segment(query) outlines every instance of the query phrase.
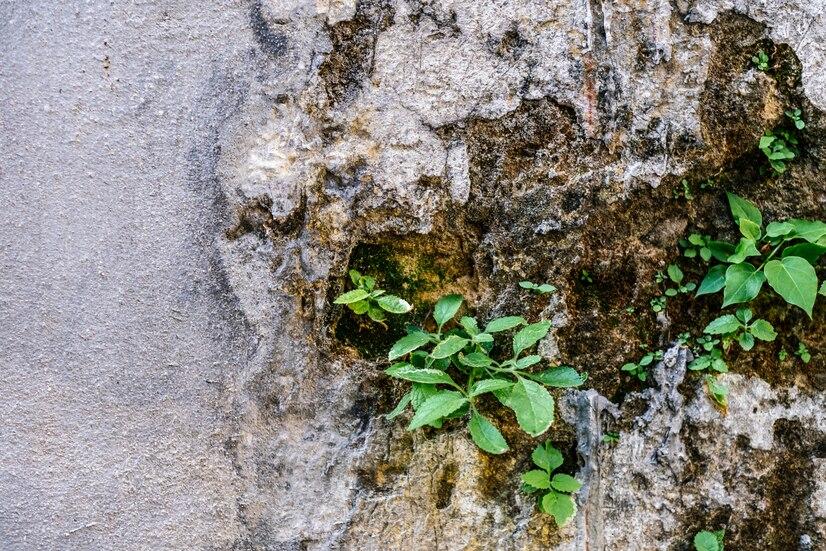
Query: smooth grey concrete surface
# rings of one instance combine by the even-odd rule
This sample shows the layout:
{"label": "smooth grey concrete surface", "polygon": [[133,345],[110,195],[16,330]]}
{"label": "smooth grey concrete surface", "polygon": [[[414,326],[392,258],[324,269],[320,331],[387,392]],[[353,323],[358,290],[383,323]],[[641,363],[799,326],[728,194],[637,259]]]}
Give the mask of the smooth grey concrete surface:
{"label": "smooth grey concrete surface", "polygon": [[169,549],[226,548],[236,539],[234,469],[224,447],[227,428],[216,383],[222,371],[236,369],[249,352],[243,323],[236,323],[210,249],[220,224],[217,192],[209,182],[210,144],[205,141],[246,84],[238,58],[246,56],[252,39],[246,2],[97,2],[1,2],[0,7],[0,270],[0,549]]}

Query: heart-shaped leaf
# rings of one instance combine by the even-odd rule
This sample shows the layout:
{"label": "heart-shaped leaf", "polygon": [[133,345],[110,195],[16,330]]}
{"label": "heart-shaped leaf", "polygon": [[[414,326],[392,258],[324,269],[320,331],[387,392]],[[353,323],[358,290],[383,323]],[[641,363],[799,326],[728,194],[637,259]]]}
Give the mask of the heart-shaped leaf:
{"label": "heart-shaped leaf", "polygon": [[748,263],[730,265],[726,270],[725,279],[724,298],[723,307],[739,303],[747,302],[756,297],[766,279],[763,271],[758,271],[755,267]]}
{"label": "heart-shaped leaf", "polygon": [[764,269],[769,285],[789,303],[798,306],[804,310],[811,319],[817,292],[817,275],[811,264],[803,258],[791,256],[767,262]]}

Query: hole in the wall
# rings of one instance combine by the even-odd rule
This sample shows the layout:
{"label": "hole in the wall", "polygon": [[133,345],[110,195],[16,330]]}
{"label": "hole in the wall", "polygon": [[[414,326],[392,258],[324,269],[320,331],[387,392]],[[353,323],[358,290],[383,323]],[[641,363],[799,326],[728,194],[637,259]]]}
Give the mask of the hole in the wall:
{"label": "hole in the wall", "polygon": [[449,463],[443,467],[435,481],[435,504],[438,509],[443,509],[450,505],[451,500],[457,479],[458,475],[458,469],[455,464]]}

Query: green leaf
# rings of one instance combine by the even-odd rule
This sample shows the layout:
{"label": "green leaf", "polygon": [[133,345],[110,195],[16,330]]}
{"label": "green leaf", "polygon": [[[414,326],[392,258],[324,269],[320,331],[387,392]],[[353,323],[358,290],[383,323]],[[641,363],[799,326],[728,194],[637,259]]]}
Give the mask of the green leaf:
{"label": "green leaf", "polygon": [[513,386],[514,382],[501,379],[484,379],[474,383],[470,391],[470,396],[473,397],[486,393],[509,388]]}
{"label": "green leaf", "polygon": [[524,327],[514,335],[513,344],[514,353],[518,355],[522,351],[531,347],[546,336],[551,326],[550,321],[541,321]]}
{"label": "green leaf", "polygon": [[558,526],[563,526],[574,516],[576,509],[575,503],[571,496],[552,491],[544,496],[541,503],[541,507],[544,512],[553,516]]}
{"label": "green leaf", "polygon": [[766,279],[763,271],[757,271],[756,268],[749,263],[744,263],[740,264],[733,264],[726,269],[723,308],[732,304],[747,302],[756,297]]}
{"label": "green leaf", "polygon": [[721,551],[716,537],[713,533],[706,531],[702,531],[695,535],[693,542],[696,551]]}
{"label": "green leaf", "polygon": [[386,318],[383,310],[372,304],[368,305],[368,315],[373,321],[380,322],[384,321]]}
{"label": "green leaf", "polygon": [[818,292],[820,295],[825,296],[826,296],[826,280],[824,280]]}
{"label": "green leaf", "polygon": [[411,393],[412,393],[411,402],[414,411],[418,409],[425,401],[439,392],[439,391],[435,385],[427,384],[413,383]]}
{"label": "green leaf", "polygon": [[740,328],[742,324],[734,315],[727,314],[719,317],[709,323],[705,328],[703,332],[709,334],[725,334],[733,332]]}
{"label": "green leaf", "polygon": [[580,386],[587,379],[587,375],[578,373],[575,369],[566,366],[552,369],[533,375],[532,378],[548,386],[560,388],[568,388]]}
{"label": "green leaf", "polygon": [[756,247],[756,244],[754,240],[747,238],[741,238],[741,239],[736,248],[734,254],[728,257],[727,262],[737,264],[743,262],[747,257],[754,256],[759,256],[760,254]]}
{"label": "green leaf", "polygon": [[550,472],[557,468],[563,464],[563,457],[560,451],[553,447],[548,441],[543,444],[540,444],[532,453],[532,459],[535,464],[546,471]]}
{"label": "green leaf", "polygon": [[734,218],[739,224],[739,220],[744,219],[751,221],[759,227],[762,227],[762,216],[758,208],[751,202],[734,194],[726,192],[731,211]]}
{"label": "green leaf", "polygon": [[774,341],[778,334],[774,330],[772,325],[767,321],[762,319],[757,319],[749,328],[749,332],[758,339],[769,342]]}
{"label": "green leaf", "polygon": [[786,248],[782,251],[782,257],[795,256],[803,258],[814,266],[822,254],[826,253],[826,245],[822,245],[817,243],[800,243]]}
{"label": "green leaf", "polygon": [[752,319],[753,315],[751,308],[745,307],[741,307],[736,310],[736,315],[737,319],[744,323],[748,323]]}
{"label": "green leaf", "polygon": [[516,414],[517,421],[522,430],[535,437],[545,432],[553,422],[554,416],[554,400],[545,388],[534,382],[520,377],[510,393],[507,404]]}
{"label": "green leaf", "polygon": [[413,392],[411,391],[403,396],[395,408],[384,417],[388,420],[392,420],[403,412],[412,399]]}
{"label": "green leaf", "polygon": [[485,329],[485,333],[492,333],[504,331],[515,327],[524,324],[525,320],[520,316],[510,316],[506,317],[503,317],[492,320],[488,323]]}
{"label": "green leaf", "polygon": [[384,372],[389,376],[413,382],[431,384],[455,384],[451,377],[446,372],[436,369],[432,369],[428,368],[420,369],[405,363],[400,363],[390,367]]}
{"label": "green leaf", "polygon": [[354,285],[358,286],[361,278],[363,276],[357,270],[353,269],[351,269],[348,273],[351,280]]}
{"label": "green leaf", "polygon": [[442,391],[429,398],[419,407],[410,424],[407,430],[414,430],[438,420],[450,414],[467,403],[467,399],[459,393],[455,391]]}
{"label": "green leaf", "polygon": [[471,337],[478,335],[480,332],[476,319],[467,316],[463,316],[460,320],[461,325]]}
{"label": "green leaf", "polygon": [[391,361],[411,352],[430,342],[430,336],[426,333],[417,331],[403,337],[394,344],[388,354],[388,359]]}
{"label": "green leaf", "polygon": [[395,295],[383,295],[378,298],[377,301],[380,307],[384,310],[391,313],[400,314],[408,312],[412,309],[412,306],[406,301]]}
{"label": "green leaf", "polygon": [[740,334],[737,338],[737,340],[743,350],[747,351],[751,350],[754,346],[755,342],[754,338],[749,332],[745,332]]}
{"label": "green leaf", "polygon": [[498,429],[486,418],[474,411],[468,426],[472,439],[480,449],[492,454],[501,454],[509,450],[507,443]]}
{"label": "green leaf", "polygon": [[819,221],[814,221],[797,219],[793,219],[788,221],[795,228],[795,237],[800,237],[812,243],[817,242],[821,237],[826,236],[826,223]]}
{"label": "green leaf", "polygon": [[772,260],[766,263],[764,269],[769,285],[789,303],[798,306],[804,310],[810,318],[816,297],[817,291],[817,278],[814,268],[804,258],[789,256],[779,260]]}
{"label": "green leaf", "polygon": [[523,482],[535,488],[542,489],[550,489],[550,477],[547,471],[541,470],[532,470],[522,474],[521,478]]}
{"label": "green leaf", "polygon": [[519,286],[523,288],[533,290],[533,289],[537,289],[538,286],[536,284],[529,281],[519,281]]}
{"label": "green leaf", "polygon": [[756,241],[760,239],[761,235],[761,230],[760,226],[753,222],[742,218],[739,222],[739,229],[741,233],[745,238]]}
{"label": "green leaf", "polygon": [[483,332],[477,335],[473,336],[473,342],[480,343],[492,343],[494,339],[492,335]]}
{"label": "green leaf", "polygon": [[582,484],[570,475],[560,473],[554,475],[551,481],[551,486],[558,491],[570,493],[578,491],[581,488]]}
{"label": "green leaf", "polygon": [[370,304],[367,300],[363,300],[348,304],[347,303],[347,307],[351,309],[355,314],[361,315],[367,312],[369,308]]}
{"label": "green leaf", "polygon": [[710,250],[712,256],[719,261],[724,262],[734,253],[735,246],[729,243],[721,241],[710,241],[707,246]]}
{"label": "green leaf", "polygon": [[683,279],[684,275],[681,269],[675,264],[671,264],[667,267],[667,271],[670,279],[674,282],[679,284]]}
{"label": "green leaf", "polygon": [[335,299],[334,304],[349,304],[357,302],[362,300],[368,297],[370,293],[363,289],[354,289],[354,290],[344,293],[340,295]]}
{"label": "green leaf", "polygon": [[490,357],[485,354],[478,352],[474,352],[469,354],[459,357],[459,361],[463,364],[472,367],[485,367],[491,365],[493,361]]}
{"label": "green leaf", "polygon": [[458,311],[463,301],[463,297],[456,294],[450,294],[440,298],[435,305],[433,317],[438,325],[440,327],[452,319]]}
{"label": "green leaf", "polygon": [[795,229],[793,225],[787,222],[772,222],[767,225],[766,230],[766,235],[769,237],[778,237],[787,235]]}
{"label": "green leaf", "polygon": [[715,293],[722,289],[725,285],[725,278],[726,266],[721,264],[711,268],[701,283],[695,296],[698,296]]}
{"label": "green leaf", "polygon": [[543,284],[539,285],[537,289],[540,294],[545,294],[553,292],[554,292],[558,289],[553,285],[549,284],[545,283],[547,284]]}
{"label": "green leaf", "polygon": [[446,339],[438,343],[431,353],[432,358],[437,359],[446,358],[462,350],[470,341],[467,339],[454,335],[449,335]]}
{"label": "green leaf", "polygon": [[538,355],[530,355],[519,359],[514,364],[517,369],[521,370],[536,364],[542,360],[542,357]]}

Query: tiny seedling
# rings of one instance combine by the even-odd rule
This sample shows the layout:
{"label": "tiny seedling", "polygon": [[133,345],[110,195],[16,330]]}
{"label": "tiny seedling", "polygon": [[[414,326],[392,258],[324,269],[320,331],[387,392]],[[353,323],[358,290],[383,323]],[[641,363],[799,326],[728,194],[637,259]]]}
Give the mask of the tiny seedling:
{"label": "tiny seedling", "polygon": [[726,243],[729,254],[721,263],[712,266],[698,288],[696,296],[723,291],[723,307],[749,302],[758,296],[765,282],[788,303],[800,307],[811,318],[818,290],[818,278],[814,267],[820,257],[826,250],[826,222],[798,219],[770,222],[764,229],[762,215],[754,203],[728,192],[727,197],[732,214],[742,236],[737,245]]}
{"label": "tiny seedling", "polygon": [[408,302],[395,295],[389,295],[383,290],[375,288],[376,281],[373,277],[365,276],[354,270],[350,270],[349,276],[356,289],[340,294],[333,303],[345,305],[356,314],[361,315],[366,313],[371,320],[381,323],[386,319],[385,312],[396,314],[408,313],[412,307]]}
{"label": "tiny seedling", "polygon": [[519,281],[519,286],[523,288],[531,291],[537,294],[546,294],[555,292],[558,289],[554,286],[546,283],[542,284],[538,284],[528,281]]}
{"label": "tiny seedling", "polygon": [[790,132],[783,129],[779,129],[774,131],[766,131],[759,141],[759,148],[764,154],[768,160],[771,167],[776,173],[783,173],[787,168],[786,161],[794,159],[798,154],[796,146],[798,142],[797,138]]}
{"label": "tiny seedling", "polygon": [[721,335],[723,342],[723,347],[726,352],[735,340],[743,350],[748,351],[754,347],[756,339],[769,342],[774,341],[777,335],[772,326],[768,321],[761,319],[750,322],[753,316],[751,309],[745,307],[737,308],[736,315],[727,314],[719,317],[710,322],[703,331],[710,335]]}
{"label": "tiny seedling", "polygon": [[766,73],[769,69],[769,56],[761,48],[756,55],[752,56],[751,60],[758,70]]}
{"label": "tiny seedling", "polygon": [[682,346],[690,346],[692,338],[690,332],[683,332],[677,335],[677,342]]}
{"label": "tiny seedling", "polygon": [[695,535],[694,540],[693,540],[695,551],[724,551],[724,542],[725,530],[719,530],[714,532],[706,531],[702,531]]}
{"label": "tiny seedling", "polygon": [[728,404],[727,398],[729,391],[728,387],[718,381],[716,377],[708,373],[704,378],[708,395],[718,405],[722,408],[727,408]]}
{"label": "tiny seedling", "polygon": [[582,484],[570,475],[552,472],[563,464],[562,454],[547,441],[537,447],[533,452],[531,457],[533,462],[539,469],[530,470],[522,475],[522,490],[529,494],[537,494],[537,505],[540,511],[552,516],[558,526],[563,526],[573,517],[576,511],[576,505],[572,495],[580,489]]}
{"label": "tiny seedling", "polygon": [[804,364],[808,364],[811,360],[811,355],[806,345],[802,342],[800,342],[797,350],[794,354],[799,357]]}
{"label": "tiny seedling", "polygon": [[639,379],[640,381],[645,382],[648,376],[648,367],[655,361],[660,361],[663,357],[663,352],[661,351],[647,352],[638,362],[630,362],[623,365],[621,370],[628,372]]}
{"label": "tiny seedling", "polygon": [[[528,352],[547,335],[551,326],[549,320],[529,324],[521,316],[510,316],[493,319],[481,330],[475,317],[463,316],[455,326],[447,330],[463,303],[463,297],[454,294],[441,297],[434,306],[433,316],[437,330],[430,333],[419,327],[408,326],[406,335],[393,345],[388,354],[388,359],[396,362],[384,372],[389,376],[411,382],[413,387],[387,416],[389,420],[399,415],[411,404],[415,413],[407,429],[414,430],[427,425],[440,428],[444,420],[469,417],[468,427],[471,438],[480,449],[492,454],[502,454],[510,448],[497,427],[477,410],[477,402],[484,394],[492,394],[506,407],[513,411],[520,429],[534,437],[544,434],[554,421],[554,400],[547,387],[568,388],[580,386],[588,377],[567,366],[552,367],[538,372],[532,369],[544,359]],[[512,356],[498,360],[491,357],[495,338],[508,330],[517,330],[512,338]],[[505,350],[504,345],[495,350]]]}
{"label": "tiny seedling", "polygon": [[619,442],[620,437],[618,432],[606,432],[601,439],[604,444],[613,444]]}
{"label": "tiny seedling", "polygon": [[674,198],[677,199],[681,198],[685,198],[686,201],[691,202],[694,198],[693,191],[692,193],[691,186],[686,179],[681,180],[681,185],[682,189],[678,189],[674,190]]}
{"label": "tiny seedling", "polygon": [[697,287],[695,283],[689,282],[684,285],[683,286],[684,274],[680,268],[676,264],[672,264],[667,267],[668,278],[678,286],[675,288],[669,288],[665,290],[665,295],[668,297],[673,297],[680,293],[687,294],[693,292]]}
{"label": "tiny seedling", "polygon": [[781,348],[778,354],[778,357],[779,361],[784,362],[787,358],[788,360],[788,353],[785,348]]}
{"label": "tiny seedling", "polygon": [[701,182],[700,186],[703,190],[711,188],[717,188],[717,184],[716,182],[713,178],[709,178]]}
{"label": "tiny seedling", "polygon": [[582,282],[590,284],[593,283],[593,279],[590,273],[586,269],[582,269],[579,277]]}
{"label": "tiny seedling", "polygon": [[636,312],[636,308],[632,306],[630,306],[625,308],[625,312],[628,314],[632,314]]}
{"label": "tiny seedling", "polygon": [[721,350],[715,346],[703,353],[698,353],[693,361],[687,365],[689,370],[696,371],[700,371],[707,370],[722,373],[728,372],[728,367]]}
{"label": "tiny seedling", "polygon": [[712,240],[710,236],[693,233],[689,235],[688,239],[680,239],[679,244],[684,250],[683,255],[687,258],[695,258],[699,256],[704,262],[709,262],[712,257],[720,261],[725,261],[731,253],[728,243]]}
{"label": "tiny seedling", "polygon": [[790,119],[791,119],[796,129],[801,130],[806,126],[804,122],[801,117],[802,111],[798,108],[793,109],[785,111],[785,115]]}
{"label": "tiny seedling", "polygon": [[651,308],[653,312],[657,313],[662,311],[666,308],[667,304],[667,298],[664,296],[659,296],[651,299],[650,302]]}

